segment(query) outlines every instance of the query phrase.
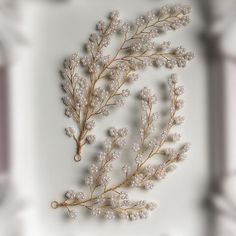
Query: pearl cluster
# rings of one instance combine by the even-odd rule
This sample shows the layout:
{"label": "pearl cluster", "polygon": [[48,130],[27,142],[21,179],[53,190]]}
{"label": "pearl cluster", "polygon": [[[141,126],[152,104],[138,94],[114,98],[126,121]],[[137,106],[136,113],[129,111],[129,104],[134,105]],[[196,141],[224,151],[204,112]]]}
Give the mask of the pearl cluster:
{"label": "pearl cluster", "polygon": [[65,195],[66,198],[72,200],[76,200],[83,201],[85,198],[85,194],[82,192],[77,192],[77,194],[74,190],[70,190],[66,192]]}
{"label": "pearl cluster", "polygon": [[76,132],[74,128],[72,127],[67,127],[65,130],[67,136],[69,137],[73,137],[74,136]]}

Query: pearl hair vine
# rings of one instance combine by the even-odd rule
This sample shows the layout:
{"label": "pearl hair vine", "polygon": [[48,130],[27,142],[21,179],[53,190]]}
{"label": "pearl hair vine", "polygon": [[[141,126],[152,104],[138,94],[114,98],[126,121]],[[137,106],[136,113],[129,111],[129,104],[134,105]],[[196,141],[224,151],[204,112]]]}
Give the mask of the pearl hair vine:
{"label": "pearl hair vine", "polygon": [[[169,147],[167,146],[180,140],[180,133],[171,133],[172,128],[183,123],[184,118],[176,113],[183,107],[183,101],[180,97],[184,91],[183,86],[177,86],[177,74],[172,74],[169,80],[169,91],[170,101],[169,116],[165,125],[159,135],[156,134],[156,127],[160,117],[159,113],[154,110],[155,105],[157,102],[157,96],[151,93],[151,90],[145,87],[140,91],[141,107],[141,123],[139,131],[139,136],[137,141],[133,143],[132,148],[134,154],[134,165],[124,165],[121,169],[123,176],[120,182],[110,186],[111,180],[110,175],[113,169],[113,163],[122,155],[121,151],[125,146],[128,133],[128,129],[124,128],[118,129],[112,126],[108,131],[110,138],[104,141],[103,150],[98,153],[97,158],[97,163],[90,166],[89,170],[90,174],[86,177],[85,182],[89,189],[87,194],[70,190],[66,192],[64,201],[60,203],[56,201],[52,202],[52,207],[55,209],[61,207],[66,208],[70,217],[75,219],[78,213],[70,208],[83,207],[89,209],[92,215],[97,216],[102,215],[107,219],[114,219],[117,215],[121,218],[133,220],[140,218],[146,218],[148,215],[148,211],[152,211],[156,206],[154,202],[136,201],[129,200],[127,193],[122,190],[124,188],[143,188],[147,190],[152,189],[156,180],[160,180],[166,177],[166,175],[177,167],[176,164],[182,161],[186,158],[186,152],[190,149],[190,144],[186,143],[178,148]],[[150,163],[151,159],[155,159],[158,155],[162,157],[157,164]]]}
{"label": "pearl hair vine", "polygon": [[[86,46],[89,55],[81,58],[77,54],[73,55],[65,61],[64,78],[63,87],[66,95],[63,99],[66,106],[66,115],[72,118],[78,126],[78,134],[73,127],[66,128],[66,134],[76,140],[77,152],[75,156],[75,161],[80,161],[82,156],[82,149],[85,144],[92,144],[95,140],[95,136],[89,133],[95,126],[94,118],[98,115],[108,115],[111,107],[123,105],[123,98],[130,95],[129,89],[122,87],[137,80],[138,76],[137,71],[150,66],[173,68],[174,66],[184,67],[187,61],[193,59],[193,53],[187,52],[183,47],[170,48],[170,42],[158,44],[152,40],[164,32],[177,29],[181,26],[185,26],[189,21],[190,7],[179,5],[171,7],[165,6],[156,12],[152,11],[143,16],[139,17],[134,25],[120,22],[118,11],[111,12],[108,24],[100,20],[97,26],[98,32],[91,35]],[[96,162],[89,167],[89,173],[85,180],[88,191],[80,191],[70,190],[66,192],[64,200],[60,202],[54,200],[51,204],[53,209],[64,208],[72,219],[78,218],[78,210],[84,208],[89,210],[93,216],[102,216],[107,219],[113,219],[117,218],[134,220],[147,218],[150,212],[156,208],[156,203],[142,200],[130,200],[127,190],[131,188],[141,188],[148,191],[153,188],[155,183],[165,178],[168,173],[176,169],[178,163],[184,160],[190,147],[189,142],[181,145],[176,144],[181,138],[180,134],[173,132],[174,127],[182,124],[185,118],[177,113],[182,109],[184,102],[180,97],[184,92],[184,88],[178,85],[177,74],[171,74],[168,83],[168,97],[166,101],[168,110],[164,116],[166,120],[164,124],[160,120],[161,115],[156,109],[156,103],[160,101],[159,97],[145,86],[139,93],[141,111],[137,138],[130,148],[126,147],[128,136],[128,129],[112,127],[108,130],[109,137],[104,141],[102,150],[98,153]],[[104,54],[104,49],[110,44],[111,36],[120,31],[122,39],[121,45],[113,57]],[[117,167],[114,174],[114,164],[121,160],[124,150],[130,154],[125,153],[130,160],[129,164]],[[82,63],[89,78],[85,80],[77,75],[77,69]],[[120,173],[120,179],[111,177]],[[101,80],[105,81],[105,85],[98,85]]]}
{"label": "pearl hair vine", "polygon": [[[193,52],[187,52],[182,46],[176,47],[171,47],[170,42],[156,43],[154,40],[160,35],[168,31],[179,29],[182,26],[186,26],[189,22],[190,6],[176,5],[172,7],[168,6],[163,7],[158,11],[150,11],[146,15],[138,17],[135,24],[120,21],[118,11],[113,11],[110,15],[109,22],[99,21],[97,25],[97,32],[91,34],[85,48],[89,54],[80,58],[78,54],[74,54],[65,60],[63,72],[63,82],[62,86],[65,93],[63,100],[65,107],[65,115],[74,120],[78,128],[68,127],[65,130],[66,134],[74,139],[76,146],[76,153],[74,157],[74,161],[80,161],[82,157],[82,150],[85,145],[94,143],[96,138],[91,132],[95,125],[95,116],[108,116],[112,107],[122,106],[124,103],[124,99],[130,95],[130,90],[124,87],[138,79],[138,71],[150,66],[159,68],[163,66],[170,69],[176,67],[184,67],[188,61],[193,58]],[[115,52],[113,56],[106,54],[105,49],[110,45],[112,38],[115,34],[119,34],[120,44],[119,48]],[[82,65],[88,78],[83,78],[77,74]]]}

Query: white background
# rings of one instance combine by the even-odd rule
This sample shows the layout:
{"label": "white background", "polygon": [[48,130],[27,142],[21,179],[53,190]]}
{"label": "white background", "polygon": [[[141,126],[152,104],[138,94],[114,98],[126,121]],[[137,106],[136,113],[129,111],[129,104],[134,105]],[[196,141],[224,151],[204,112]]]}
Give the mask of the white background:
{"label": "white background", "polygon": [[[78,235],[85,236],[94,235],[113,236],[124,235],[137,236],[141,235],[158,236],[170,235],[177,236],[194,236],[205,235],[207,216],[204,208],[203,201],[207,193],[208,182],[207,105],[205,63],[203,57],[203,50],[200,45],[199,36],[202,25],[201,18],[197,7],[193,3],[192,23],[187,27],[177,31],[169,33],[159,40],[170,40],[173,45],[182,45],[195,53],[196,57],[185,69],[176,69],[180,76],[180,83],[184,85],[186,92],[184,96],[186,103],[183,113],[186,120],[182,128],[183,140],[191,141],[192,147],[188,160],[180,165],[176,172],[172,174],[148,193],[136,192],[132,195],[137,199],[144,199],[158,202],[159,207],[148,220],[134,222],[108,221],[99,220],[89,216],[82,211],[78,221],[67,221],[63,215],[63,209],[54,210],[50,208],[51,200],[62,199],[63,192],[71,188],[81,189],[80,181],[84,174],[84,170],[91,161],[90,156],[96,152],[96,146],[86,149],[86,158],[78,165],[73,162],[74,148],[74,143],[64,135],[64,127],[72,123],[63,115],[63,105],[60,99],[62,95],[59,72],[64,58],[74,52],[78,51],[82,54],[82,46],[94,29],[96,22],[100,19],[104,19],[111,10],[118,9],[125,19],[133,20],[142,13],[170,2],[171,1],[139,0],[101,0],[97,1],[87,0],[78,0],[59,3],[28,2],[22,5],[23,19],[22,27],[25,34],[25,42],[12,69],[10,80],[11,106],[10,114],[12,171],[13,180],[19,194],[26,203],[23,226],[24,230],[24,236],[73,236]],[[96,132],[100,142],[108,125],[115,125],[119,127],[128,125],[134,114],[132,114],[133,98],[130,98],[126,106],[113,112],[111,116],[97,122]],[[149,70],[142,74],[141,79],[131,88],[132,95],[143,86],[157,87],[157,81],[165,81],[172,71],[164,70]]]}

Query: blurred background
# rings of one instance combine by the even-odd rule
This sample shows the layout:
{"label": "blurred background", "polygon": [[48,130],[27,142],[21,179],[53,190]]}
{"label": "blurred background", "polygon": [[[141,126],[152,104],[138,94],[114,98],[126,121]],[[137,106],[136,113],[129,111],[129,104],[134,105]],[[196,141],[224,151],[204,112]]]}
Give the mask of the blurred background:
{"label": "blurred background", "polygon": [[[0,236],[28,236],[46,235],[69,236],[80,235],[85,236],[94,234],[106,236],[112,231],[114,235],[141,235],[145,234],[159,236],[236,236],[236,154],[235,141],[236,127],[235,123],[236,115],[235,99],[236,95],[236,0],[188,0],[184,1],[154,0],[37,0],[0,0]],[[76,51],[82,52],[82,46],[98,20],[107,15],[110,10],[119,9],[122,16],[131,20],[147,10],[158,8],[166,4],[175,4],[177,3],[192,5],[192,23],[184,29],[164,36],[175,45],[180,44],[195,53],[196,57],[185,70],[179,70],[182,83],[186,89],[184,114],[186,119],[183,130],[184,138],[191,141],[193,147],[188,161],[153,192],[149,197],[160,202],[160,209],[147,221],[129,224],[123,223],[97,221],[84,216],[77,222],[68,222],[61,216],[61,212],[50,209],[50,202],[57,198],[84,174],[72,163],[73,149],[71,143],[64,137],[63,128],[68,121],[63,117],[63,107],[60,101],[61,92],[58,72],[65,57]],[[126,124],[122,117],[130,118],[123,114],[115,113],[118,125]],[[167,77],[170,71],[160,71],[157,77]],[[99,125],[102,129],[114,118],[110,118]],[[144,80],[134,90],[151,83]],[[147,76],[153,76],[155,72],[148,72]],[[86,168],[86,161],[80,168]]]}

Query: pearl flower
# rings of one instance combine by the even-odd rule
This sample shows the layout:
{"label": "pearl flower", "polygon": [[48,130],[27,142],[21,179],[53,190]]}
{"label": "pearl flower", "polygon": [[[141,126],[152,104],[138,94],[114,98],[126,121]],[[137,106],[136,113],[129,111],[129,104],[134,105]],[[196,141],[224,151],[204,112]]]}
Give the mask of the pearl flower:
{"label": "pearl flower", "polygon": [[166,49],[170,48],[171,43],[169,42],[171,41],[165,41],[167,42],[163,42],[160,46],[160,47],[162,50],[166,50]]}
{"label": "pearl flower", "polygon": [[170,135],[170,137],[171,141],[176,142],[180,140],[181,136],[181,135],[177,133],[174,133]]}
{"label": "pearl flower", "polygon": [[171,60],[167,60],[165,64],[166,68],[173,69],[174,67],[177,63],[175,59],[169,59]]}
{"label": "pearl flower", "polygon": [[121,153],[119,153],[121,152],[116,150],[111,153],[111,158],[114,159],[114,160],[119,158]]}
{"label": "pearl flower", "polygon": [[145,24],[145,18],[143,16],[139,16],[141,17],[138,17],[136,21],[136,25],[141,26]]}
{"label": "pearl flower", "polygon": [[129,217],[131,221],[133,221],[138,220],[139,216],[140,215],[136,212],[133,212],[129,214]]}
{"label": "pearl flower", "polygon": [[105,22],[103,21],[99,21],[97,24],[97,29],[101,31],[104,31],[105,29]]}
{"label": "pearl flower", "polygon": [[152,116],[152,120],[155,121],[159,119],[160,115],[160,113],[158,112],[154,112]]}
{"label": "pearl flower", "polygon": [[95,126],[95,121],[93,120],[89,121],[87,121],[85,125],[87,130],[92,130]]}
{"label": "pearl flower", "polygon": [[123,128],[118,130],[118,135],[121,137],[126,137],[128,133],[128,129],[127,128]]}
{"label": "pearl flower", "polygon": [[133,73],[128,76],[128,80],[131,82],[137,81],[138,79],[138,75],[134,73]]}
{"label": "pearl flower", "polygon": [[101,176],[99,181],[100,185],[104,187],[107,186],[111,179],[106,173],[105,175],[103,175]]}
{"label": "pearl flower", "polygon": [[110,17],[112,19],[117,19],[119,16],[119,11],[115,10],[111,12]]}
{"label": "pearl flower", "polygon": [[148,211],[146,210],[143,210],[139,211],[139,217],[142,219],[147,219],[148,217]]}
{"label": "pearl flower", "polygon": [[120,197],[120,199],[125,200],[129,199],[128,198],[128,194],[126,193],[127,192],[121,191],[119,195]]}
{"label": "pearl flower", "polygon": [[155,174],[155,178],[158,180],[163,180],[166,176],[167,174],[165,170],[161,170],[163,171],[159,171]]}
{"label": "pearl flower", "polygon": [[176,151],[172,148],[167,148],[164,150],[164,154],[168,156],[169,157],[171,157],[176,155]]}
{"label": "pearl flower", "polygon": [[184,121],[184,117],[180,116],[176,116],[174,119],[174,123],[177,125],[179,125],[183,123]]}
{"label": "pearl flower", "polygon": [[118,216],[121,218],[119,219],[129,219],[129,214],[125,211],[121,211],[123,212],[120,212]]}
{"label": "pearl flower", "polygon": [[74,190],[70,190],[65,193],[65,197],[69,199],[74,199],[75,198],[75,194]]}
{"label": "pearl flower", "polygon": [[123,97],[128,97],[130,94],[130,90],[128,89],[122,90],[122,93],[121,93]]}
{"label": "pearl flower", "polygon": [[181,148],[182,153],[188,152],[190,150],[191,144],[190,143],[186,143],[182,148],[182,150]]}
{"label": "pearl flower", "polygon": [[111,127],[108,131],[108,132],[111,137],[115,137],[118,133],[117,129],[113,127]]}
{"label": "pearl flower", "polygon": [[106,150],[110,150],[112,146],[112,141],[110,139],[106,139],[104,143],[104,149]]}
{"label": "pearl flower", "polygon": [[156,58],[154,62],[157,67],[161,67],[165,65],[165,61],[162,57],[158,57],[157,60]]}
{"label": "pearl flower", "polygon": [[66,135],[69,137],[73,137],[74,136],[76,132],[74,128],[72,127],[67,127],[65,130]]}
{"label": "pearl flower", "polygon": [[137,143],[133,143],[132,146],[133,151],[136,152],[140,151],[140,145]]}
{"label": "pearl flower", "polygon": [[121,28],[122,32],[127,33],[131,30],[131,27],[129,23],[125,22],[122,26]]}
{"label": "pearl flower", "polygon": [[155,174],[156,170],[156,167],[151,165],[146,165],[148,166],[145,166],[143,170],[143,174],[145,174],[147,176],[153,176],[151,175]]}
{"label": "pearl flower", "polygon": [[121,138],[117,140],[116,139],[116,144],[118,148],[122,148],[127,144],[126,139],[121,139]]}
{"label": "pearl flower", "polygon": [[99,161],[101,162],[105,160],[106,158],[106,153],[104,152],[100,152],[98,156]]}
{"label": "pearl flower", "polygon": [[152,181],[146,181],[144,184],[144,188],[147,190],[149,190],[153,188],[154,186],[154,182]]}
{"label": "pearl flower", "polygon": [[182,95],[184,92],[184,87],[182,86],[180,86],[175,89],[175,94],[178,96]]}
{"label": "pearl flower", "polygon": [[112,163],[107,163],[104,167],[104,172],[108,172],[112,170],[113,168],[113,167]]}
{"label": "pearl flower", "polygon": [[107,56],[103,56],[101,59],[101,62],[105,65],[107,65],[109,63],[111,58],[110,55],[106,55]]}
{"label": "pearl flower", "polygon": [[87,177],[85,181],[86,185],[93,185],[94,179],[95,178],[91,175],[87,176]]}
{"label": "pearl flower", "polygon": [[88,135],[86,138],[87,143],[90,144],[94,143],[96,138],[95,135]]}
{"label": "pearl flower", "polygon": [[92,33],[89,38],[92,42],[94,42],[98,41],[99,37],[99,35],[95,33]]}
{"label": "pearl flower", "polygon": [[145,87],[141,90],[140,95],[141,99],[145,100],[146,102],[151,96],[151,90],[149,88]]}
{"label": "pearl flower", "polygon": [[164,6],[160,9],[160,13],[161,15],[165,15],[171,12],[171,7],[167,5],[165,6]]}
{"label": "pearl flower", "polygon": [[155,19],[156,15],[155,15],[154,11],[149,11],[148,13],[147,11],[146,18],[149,22],[150,21]]}
{"label": "pearl flower", "polygon": [[124,101],[122,99],[118,99],[116,100],[115,101],[115,106],[116,104],[119,108],[120,107],[124,105]]}
{"label": "pearl flower", "polygon": [[71,116],[72,118],[72,113],[69,108],[66,108],[65,111],[65,115],[70,118]]}
{"label": "pearl flower", "polygon": [[143,155],[139,154],[138,154],[135,159],[136,163],[137,164],[141,164],[143,160]]}
{"label": "pearl flower", "polygon": [[84,200],[85,198],[85,194],[82,192],[78,192],[77,194],[76,192],[75,198],[78,200]]}
{"label": "pearl flower", "polygon": [[157,206],[157,204],[153,202],[149,202],[151,203],[147,203],[146,208],[147,209],[151,211],[155,210]]}
{"label": "pearl flower", "polygon": [[72,219],[74,219],[74,220],[78,218],[78,213],[74,211],[69,210],[71,211],[68,212],[68,216]]}
{"label": "pearl flower", "polygon": [[178,155],[177,161],[179,162],[184,161],[187,157],[185,154],[181,153]]}
{"label": "pearl flower", "polygon": [[101,206],[106,202],[106,198],[102,195],[98,197],[96,202],[97,204],[97,205]]}
{"label": "pearl flower", "polygon": [[115,216],[114,211],[110,210],[106,210],[104,214],[105,219],[111,220],[115,218]]}
{"label": "pearl flower", "polygon": [[183,108],[184,104],[184,101],[181,99],[177,100],[175,105],[177,110],[181,110],[179,109]]}
{"label": "pearl flower", "polygon": [[90,168],[90,173],[92,174],[96,174],[98,171],[98,166],[97,166],[94,164],[92,164]]}
{"label": "pearl flower", "polygon": [[100,214],[102,213],[100,208],[96,207],[93,207],[91,211],[91,215],[96,216],[102,215]]}
{"label": "pearl flower", "polygon": [[141,173],[142,174],[136,174],[136,175],[132,177],[131,182],[131,187],[139,187],[141,184],[144,177],[145,176]]}

